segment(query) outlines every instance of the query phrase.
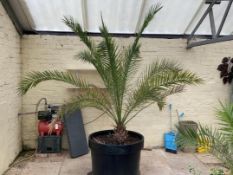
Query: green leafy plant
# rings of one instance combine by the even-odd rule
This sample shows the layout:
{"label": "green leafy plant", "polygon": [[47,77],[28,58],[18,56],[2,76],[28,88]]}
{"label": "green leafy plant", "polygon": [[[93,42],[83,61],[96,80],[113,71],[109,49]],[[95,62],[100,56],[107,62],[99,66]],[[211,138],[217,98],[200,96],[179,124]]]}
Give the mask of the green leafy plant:
{"label": "green leafy plant", "polygon": [[[68,72],[62,72],[54,70],[49,70],[42,72],[32,72],[27,74],[22,80],[19,86],[20,94],[24,94],[30,89],[36,86],[43,81],[51,80],[55,80],[67,83],[79,88],[81,92],[69,102],[64,107],[65,112],[69,112],[78,108],[93,107],[105,112],[113,121],[115,123],[115,127],[113,136],[118,144],[123,144],[128,137],[127,133],[126,126],[140,112],[145,108],[155,103],[157,103],[161,110],[165,104],[165,98],[169,95],[181,92],[184,90],[185,85],[192,85],[201,83],[203,80],[193,73],[182,69],[179,65],[174,62],[163,60],[157,61],[148,66],[145,70],[138,69],[142,59],[140,56],[140,49],[141,45],[139,41],[145,28],[149,25],[150,21],[154,18],[155,14],[160,11],[161,6],[157,5],[152,7],[151,7],[143,22],[143,23],[132,44],[125,48],[119,47],[114,39],[109,33],[107,28],[104,23],[102,17],[102,25],[99,29],[102,40],[97,44],[93,39],[89,37],[86,31],[84,31],[80,24],[74,21],[73,17],[65,17],[63,22],[68,26],[78,35],[80,39],[88,49],[81,52],[77,55],[77,59],[93,65],[103,81],[106,91],[104,92],[96,86],[81,78]],[[135,75],[140,75],[136,80]]]}
{"label": "green leafy plant", "polygon": [[178,144],[182,146],[187,145],[193,145],[198,147],[203,146],[208,142],[209,151],[212,153],[223,162],[226,167],[230,169],[232,175],[233,173],[233,104],[227,104],[219,103],[221,104],[221,108],[217,110],[216,114],[217,118],[219,121],[219,126],[221,126],[217,129],[213,129],[210,127],[199,124],[197,132],[191,129],[188,129],[184,130],[178,127],[179,132],[179,136],[177,140]]}
{"label": "green leafy plant", "polygon": [[[222,170],[224,169],[216,168],[211,168],[210,171],[210,175],[225,175],[224,171]],[[188,169],[190,174],[195,175],[201,175],[202,173],[202,172],[198,170],[190,165],[189,165]]]}
{"label": "green leafy plant", "polygon": [[223,169],[216,168],[212,168],[211,171],[210,175],[225,175],[224,171],[223,170]]}

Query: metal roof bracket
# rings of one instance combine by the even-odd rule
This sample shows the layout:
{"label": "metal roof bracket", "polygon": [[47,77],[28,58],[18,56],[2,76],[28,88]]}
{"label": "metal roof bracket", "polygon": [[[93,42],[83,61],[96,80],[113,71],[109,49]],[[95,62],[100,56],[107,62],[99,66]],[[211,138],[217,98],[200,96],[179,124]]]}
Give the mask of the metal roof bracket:
{"label": "metal roof bracket", "polygon": [[[209,4],[208,8],[206,10],[201,18],[195,27],[190,35],[187,40],[187,49],[189,49],[193,47],[209,44],[226,41],[233,40],[233,36],[220,36],[220,34],[221,32],[227,17],[230,9],[232,5],[233,1],[233,0],[206,0],[205,4]],[[207,15],[209,15],[210,24],[212,36],[211,39],[207,39],[199,41],[194,41],[195,34],[198,29],[205,19],[206,19]],[[229,2],[226,9],[225,10],[223,17],[217,31],[216,30],[215,21],[213,13],[213,6],[216,4],[220,4],[221,2],[222,1],[229,1]]]}

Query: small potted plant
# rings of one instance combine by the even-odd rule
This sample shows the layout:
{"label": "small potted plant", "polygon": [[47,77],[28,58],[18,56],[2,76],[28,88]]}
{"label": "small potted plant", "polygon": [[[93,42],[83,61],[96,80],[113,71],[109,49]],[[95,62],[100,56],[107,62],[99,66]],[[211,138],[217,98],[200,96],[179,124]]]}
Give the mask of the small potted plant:
{"label": "small potted plant", "polygon": [[[79,88],[82,93],[80,93],[64,106],[64,111],[66,112],[87,107],[93,107],[105,112],[116,125],[112,130],[101,131],[94,133],[89,136],[89,144],[92,156],[92,175],[138,175],[139,171],[140,153],[144,143],[144,137],[140,134],[132,131],[128,131],[126,127],[129,122],[133,119],[145,108],[153,104],[157,103],[161,110],[165,104],[165,98],[169,95],[183,91],[185,85],[200,84],[203,80],[193,73],[182,69],[177,63],[164,60],[157,61],[150,65],[142,72],[138,67],[141,61],[140,52],[140,38],[144,30],[149,24],[161,7],[157,5],[150,8],[148,13],[145,18],[139,31],[136,35],[132,44],[125,48],[119,48],[114,39],[109,33],[103,21],[99,31],[102,39],[98,44],[94,42],[82,28],[80,24],[75,22],[72,17],[64,19],[65,24],[71,28],[79,37],[83,43],[87,46],[87,50],[83,51],[78,55],[78,59],[93,65],[103,81],[106,89],[104,92],[94,85],[68,72],[52,71],[50,70],[42,72],[32,72],[28,74],[22,79],[19,89],[21,94],[25,94],[28,90],[34,87],[43,81],[54,80],[65,82]],[[134,78],[137,73],[141,74],[136,81]]]}

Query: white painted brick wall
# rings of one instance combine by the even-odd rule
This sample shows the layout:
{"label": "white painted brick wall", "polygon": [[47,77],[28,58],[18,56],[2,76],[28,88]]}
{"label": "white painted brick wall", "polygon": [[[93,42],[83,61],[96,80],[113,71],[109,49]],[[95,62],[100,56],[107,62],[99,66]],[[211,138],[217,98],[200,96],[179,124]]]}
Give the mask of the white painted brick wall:
{"label": "white painted brick wall", "polygon": [[21,149],[21,122],[17,115],[21,107],[21,98],[17,94],[17,86],[20,80],[21,74],[21,68],[20,45],[20,38],[7,14],[2,6],[0,2],[0,100],[0,148],[0,175],[4,172],[12,162],[18,154]]}
{"label": "white painted brick wall", "polygon": [[[162,39],[144,38],[142,41],[142,54],[143,61],[141,69],[146,65],[160,58],[164,58],[174,60],[179,62],[186,68],[200,75],[205,81],[204,85],[192,87],[188,87],[185,93],[172,96],[167,99],[167,103],[172,103],[175,109],[185,112],[185,118],[210,124],[215,124],[214,112],[214,108],[218,106],[218,100],[229,100],[230,88],[227,86],[223,86],[216,68],[223,56],[233,56],[232,42],[220,43],[186,50],[186,39]],[[23,72],[26,73],[30,71],[41,71],[51,69],[65,70],[75,68],[80,69],[91,67],[74,59],[74,55],[85,48],[76,36],[54,36],[50,35],[36,36],[24,36],[22,39]],[[136,118],[129,124],[128,129],[139,131],[145,135],[145,147],[161,146],[164,132],[169,130],[169,125],[168,110],[166,109],[161,113],[155,105],[146,109]],[[72,96],[72,92],[68,90],[66,85],[62,83],[46,82],[41,84],[23,97],[23,110],[26,112],[34,111],[36,102],[43,97],[47,97],[50,103],[63,103]],[[35,147],[36,141],[36,120],[34,116],[23,117],[23,140],[25,147],[31,148]],[[85,126],[87,135],[94,131],[111,128],[113,125],[108,118],[102,118],[97,121],[89,125]],[[85,109],[83,112],[85,122],[95,118],[101,112],[91,109]],[[128,45],[133,38],[117,38],[118,42],[123,45]],[[173,118],[176,122],[177,120],[174,110]],[[99,41],[99,38],[94,39]]]}

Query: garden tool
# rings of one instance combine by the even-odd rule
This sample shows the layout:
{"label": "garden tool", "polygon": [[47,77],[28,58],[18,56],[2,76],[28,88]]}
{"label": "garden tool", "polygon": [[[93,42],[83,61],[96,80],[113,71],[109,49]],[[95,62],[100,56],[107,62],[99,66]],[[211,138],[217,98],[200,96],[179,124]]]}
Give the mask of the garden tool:
{"label": "garden tool", "polygon": [[176,137],[176,134],[174,130],[173,131],[172,115],[172,104],[169,104],[168,106],[170,121],[170,131],[165,133],[164,136],[164,145],[166,152],[177,153]]}

